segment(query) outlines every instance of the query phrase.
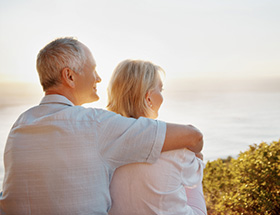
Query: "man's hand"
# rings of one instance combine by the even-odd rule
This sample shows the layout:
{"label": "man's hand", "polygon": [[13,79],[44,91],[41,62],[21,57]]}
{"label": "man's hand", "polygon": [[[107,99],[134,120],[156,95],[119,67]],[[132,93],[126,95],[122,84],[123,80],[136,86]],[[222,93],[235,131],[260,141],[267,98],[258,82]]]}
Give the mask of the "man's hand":
{"label": "man's hand", "polygon": [[167,128],[166,132],[166,136],[164,144],[162,151],[166,151],[178,149],[186,148],[195,153],[199,153],[202,150],[203,146],[203,136],[201,132],[198,129],[191,125],[182,125],[176,124],[166,123]]}
{"label": "man's hand", "polygon": [[201,159],[203,162],[203,154],[200,152],[195,154],[196,156],[197,157]]}

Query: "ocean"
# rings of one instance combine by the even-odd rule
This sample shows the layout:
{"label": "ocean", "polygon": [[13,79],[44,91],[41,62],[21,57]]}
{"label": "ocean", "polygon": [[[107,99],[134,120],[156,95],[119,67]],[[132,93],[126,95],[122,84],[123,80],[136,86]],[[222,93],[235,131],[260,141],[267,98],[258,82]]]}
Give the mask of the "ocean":
{"label": "ocean", "polygon": [[[221,84],[209,85],[200,83],[194,86],[194,82],[188,82],[184,85],[179,81],[177,85],[173,83],[166,86],[163,94],[164,98],[164,102],[160,110],[158,119],[169,122],[185,124],[191,124],[200,129],[204,136],[204,147],[203,152],[205,162],[230,156],[237,157],[239,153],[248,149],[250,145],[265,142],[269,143],[280,139],[280,85],[277,79],[272,82],[256,82],[252,85],[242,84],[237,85],[233,83],[229,84],[225,83]],[[10,129],[19,114],[31,107],[39,103],[42,96],[41,90],[37,87],[35,91],[32,86],[18,85],[14,86],[14,90],[7,90],[7,86],[2,84],[0,87],[0,146],[0,187],[2,187],[4,172],[3,159],[3,155],[6,139]],[[106,99],[101,99],[102,102],[85,105],[88,107],[105,107]]]}

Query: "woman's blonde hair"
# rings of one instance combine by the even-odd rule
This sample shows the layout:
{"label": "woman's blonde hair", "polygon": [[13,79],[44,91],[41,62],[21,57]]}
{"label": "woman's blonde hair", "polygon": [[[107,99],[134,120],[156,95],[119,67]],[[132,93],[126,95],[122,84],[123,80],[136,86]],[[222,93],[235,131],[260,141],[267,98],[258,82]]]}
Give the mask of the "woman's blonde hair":
{"label": "woman's blonde hair", "polygon": [[148,91],[154,88],[160,79],[160,72],[164,73],[162,68],[148,61],[136,60],[130,60],[128,59],[118,64],[114,71],[109,84],[108,91],[108,104],[107,106],[108,110],[112,111],[127,117],[139,118],[141,116],[149,116],[152,110],[147,103],[145,98]]}

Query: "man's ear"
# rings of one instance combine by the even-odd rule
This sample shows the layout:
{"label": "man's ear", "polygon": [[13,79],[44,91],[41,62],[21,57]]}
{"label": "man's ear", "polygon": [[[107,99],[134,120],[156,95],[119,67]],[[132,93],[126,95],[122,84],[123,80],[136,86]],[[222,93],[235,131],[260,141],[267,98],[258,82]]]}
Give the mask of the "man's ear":
{"label": "man's ear", "polygon": [[74,71],[73,71],[70,69],[66,67],[66,68],[63,69],[61,73],[62,79],[62,81],[70,87],[73,88],[75,87],[75,81],[74,83],[75,78],[75,74]]}

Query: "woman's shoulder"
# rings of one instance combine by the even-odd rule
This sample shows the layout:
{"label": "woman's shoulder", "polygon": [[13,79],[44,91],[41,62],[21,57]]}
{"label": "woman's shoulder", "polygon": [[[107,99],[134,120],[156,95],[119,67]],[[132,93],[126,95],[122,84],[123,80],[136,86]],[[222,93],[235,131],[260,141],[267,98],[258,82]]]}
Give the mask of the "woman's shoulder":
{"label": "woman's shoulder", "polygon": [[195,153],[185,148],[184,149],[180,149],[168,151],[163,152],[161,155],[161,157],[186,157],[184,156],[194,157],[195,155]]}

